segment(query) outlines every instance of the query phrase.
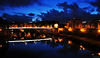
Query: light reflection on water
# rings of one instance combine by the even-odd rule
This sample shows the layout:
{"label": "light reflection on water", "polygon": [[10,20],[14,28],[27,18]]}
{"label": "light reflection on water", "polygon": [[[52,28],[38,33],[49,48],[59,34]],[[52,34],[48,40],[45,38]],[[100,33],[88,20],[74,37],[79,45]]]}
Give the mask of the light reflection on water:
{"label": "light reflection on water", "polygon": [[[60,58],[61,57],[65,58],[68,57],[82,57],[80,58],[85,57],[92,57],[91,54],[91,52],[87,50],[80,50],[74,47],[74,48],[70,46],[70,47],[69,49],[68,47],[69,45],[67,43],[64,45],[62,45],[58,44],[57,46],[57,43],[53,45],[52,44],[54,43],[50,42],[51,41],[39,41],[41,42],[36,42],[36,44],[33,42],[29,42],[21,43],[22,42],[18,43],[10,43],[9,49],[8,50],[6,54],[7,57],[14,57],[15,55],[19,56],[23,56],[24,54],[24,57],[28,56],[27,54],[30,54],[28,55],[32,57],[34,56],[32,55],[38,55],[42,57],[43,58],[50,57],[48,58],[54,57],[52,58],[56,57]],[[45,43],[47,42],[47,44]],[[27,45],[25,44],[27,43]],[[50,43],[51,43],[52,43],[51,45]]]}
{"label": "light reflection on water", "polygon": [[39,34],[28,32],[20,34],[22,33],[16,33],[12,32],[14,33],[10,33],[15,35],[12,36],[11,34],[11,40],[13,37],[13,40],[21,40],[33,38],[37,38],[40,39],[38,38],[52,37],[52,38],[51,40],[41,41],[37,41],[25,42],[21,42],[13,43],[15,42],[10,43],[6,43],[2,45],[7,45],[7,46],[1,49],[0,47],[0,52],[1,50],[0,54],[4,57],[3,58],[9,57],[14,58],[34,58],[32,57],[41,58],[93,58],[93,57],[96,53],[96,57],[98,55],[100,55],[100,54],[97,49],[96,51],[93,50],[93,46],[92,48],[87,46],[88,45],[83,44],[80,42],[76,42],[72,40],[68,39],[70,38],[64,37],[52,36],[48,36],[45,34]]}

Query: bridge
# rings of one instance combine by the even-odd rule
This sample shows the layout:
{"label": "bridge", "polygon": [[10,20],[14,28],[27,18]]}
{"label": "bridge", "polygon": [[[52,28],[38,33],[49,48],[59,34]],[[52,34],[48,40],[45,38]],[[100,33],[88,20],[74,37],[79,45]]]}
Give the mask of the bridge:
{"label": "bridge", "polygon": [[52,27],[9,27],[9,29],[52,29]]}
{"label": "bridge", "polygon": [[37,41],[42,41],[47,40],[51,40],[53,38],[45,38],[43,39],[37,39],[25,40],[20,40],[8,41],[5,42],[26,42]]}

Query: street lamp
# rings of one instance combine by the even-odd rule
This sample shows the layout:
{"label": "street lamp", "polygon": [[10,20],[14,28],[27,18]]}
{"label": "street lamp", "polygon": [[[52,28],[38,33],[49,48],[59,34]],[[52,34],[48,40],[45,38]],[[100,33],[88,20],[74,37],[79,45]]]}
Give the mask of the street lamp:
{"label": "street lamp", "polygon": [[58,28],[58,24],[56,24],[58,23],[54,24],[54,28]]}

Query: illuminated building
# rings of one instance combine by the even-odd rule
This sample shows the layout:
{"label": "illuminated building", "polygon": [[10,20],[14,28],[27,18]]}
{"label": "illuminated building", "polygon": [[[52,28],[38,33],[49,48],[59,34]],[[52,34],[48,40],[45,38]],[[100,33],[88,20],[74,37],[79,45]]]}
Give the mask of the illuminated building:
{"label": "illuminated building", "polygon": [[82,20],[78,19],[74,19],[67,22],[69,23],[66,23],[66,28],[70,28],[69,27],[78,29],[82,28]]}

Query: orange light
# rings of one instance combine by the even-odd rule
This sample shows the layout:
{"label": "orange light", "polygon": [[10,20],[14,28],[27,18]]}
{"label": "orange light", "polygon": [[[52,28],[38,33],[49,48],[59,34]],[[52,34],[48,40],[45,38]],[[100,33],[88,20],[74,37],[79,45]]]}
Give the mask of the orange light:
{"label": "orange light", "polygon": [[43,28],[45,28],[45,26],[40,26]]}
{"label": "orange light", "polygon": [[53,27],[58,28],[58,24],[57,23],[53,25],[55,26]]}
{"label": "orange light", "polygon": [[17,35],[15,34],[12,36],[17,37]]}
{"label": "orange light", "polygon": [[84,32],[87,31],[83,28],[79,30],[82,32]]}
{"label": "orange light", "polygon": [[1,45],[0,45],[1,48],[3,46]]}
{"label": "orange light", "polygon": [[43,37],[45,38],[47,36],[44,35]]}
{"label": "orange light", "polygon": [[29,33],[28,32],[27,37],[31,37],[31,34]]}
{"label": "orange light", "polygon": [[37,26],[34,27],[37,28]]}
{"label": "orange light", "polygon": [[71,26],[69,29],[68,27],[68,31],[72,31],[72,30]]}
{"label": "orange light", "polygon": [[62,31],[63,31],[63,28],[60,28],[57,30]]}
{"label": "orange light", "polygon": [[81,46],[80,44],[80,48],[83,48],[82,44]]}
{"label": "orange light", "polygon": [[63,41],[63,38],[62,40],[59,36],[58,39],[58,41],[61,42]]}
{"label": "orange light", "polygon": [[84,50],[85,50],[84,46],[83,49]]}
{"label": "orange light", "polygon": [[20,31],[24,32],[23,28],[22,30],[21,28]]}
{"label": "orange light", "polygon": [[72,41],[68,41],[68,44],[72,44]]}
{"label": "orange light", "polygon": [[58,39],[60,43],[61,41],[62,43],[63,39]]}
{"label": "orange light", "polygon": [[80,49],[81,47],[84,51],[86,49],[81,45],[80,44]]}
{"label": "orange light", "polygon": [[98,33],[100,33],[100,29],[99,28]]}
{"label": "orange light", "polygon": [[97,54],[100,56],[100,53]]}
{"label": "orange light", "polygon": [[23,40],[25,38],[23,37],[20,39]]}
{"label": "orange light", "polygon": [[1,29],[0,29],[1,32],[3,30]]}
{"label": "orange light", "polygon": [[50,27],[48,24],[47,27]]}
{"label": "orange light", "polygon": [[58,40],[55,39],[55,44]]}

